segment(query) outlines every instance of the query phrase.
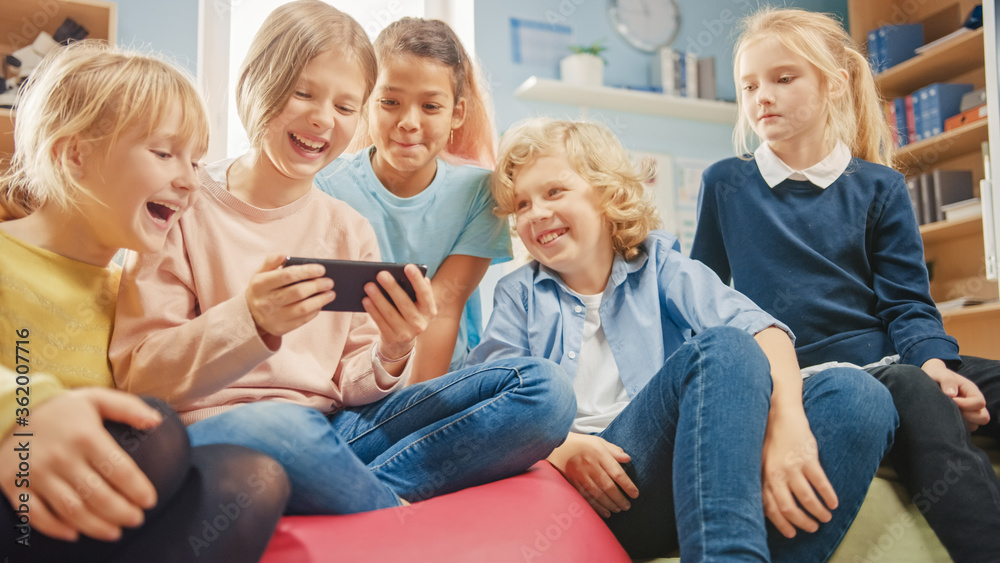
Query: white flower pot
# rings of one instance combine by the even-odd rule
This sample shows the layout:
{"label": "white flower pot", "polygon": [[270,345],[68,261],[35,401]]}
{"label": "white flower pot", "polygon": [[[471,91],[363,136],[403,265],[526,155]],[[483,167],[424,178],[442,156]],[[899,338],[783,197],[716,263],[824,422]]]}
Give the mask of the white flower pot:
{"label": "white flower pot", "polygon": [[586,53],[568,55],[560,61],[560,72],[561,80],[569,84],[584,86],[603,86],[603,78],[604,61],[600,57]]}

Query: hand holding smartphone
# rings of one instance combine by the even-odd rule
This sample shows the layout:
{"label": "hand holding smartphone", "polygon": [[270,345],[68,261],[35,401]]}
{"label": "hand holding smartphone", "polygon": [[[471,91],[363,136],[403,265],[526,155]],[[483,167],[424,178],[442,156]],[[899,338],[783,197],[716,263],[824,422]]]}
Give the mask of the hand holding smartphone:
{"label": "hand holding smartphone", "polygon": [[[295,257],[286,257],[283,267],[305,264],[320,264],[326,268],[325,277],[331,278],[334,282],[335,299],[323,307],[324,311],[365,312],[361,301],[366,295],[364,288],[367,283],[374,283],[391,303],[392,299],[376,279],[376,275],[383,270],[389,272],[411,300],[416,301],[415,291],[404,271],[405,263],[372,262]],[[425,277],[428,269],[426,265],[416,264]]]}

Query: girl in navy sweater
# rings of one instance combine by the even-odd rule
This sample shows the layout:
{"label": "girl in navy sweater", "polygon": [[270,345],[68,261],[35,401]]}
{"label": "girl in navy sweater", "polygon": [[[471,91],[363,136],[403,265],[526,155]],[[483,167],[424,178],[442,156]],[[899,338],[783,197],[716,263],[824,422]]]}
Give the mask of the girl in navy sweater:
{"label": "girl in navy sweater", "polygon": [[746,154],[750,130],[762,141],[751,157],[731,158],[715,164],[705,171],[699,203],[699,220],[692,254],[794,331],[800,366],[845,362],[863,367],[889,388],[900,417],[900,426],[889,458],[915,502],[958,466],[962,478],[948,480],[949,491],[917,505],[956,561],[994,560],[1000,549],[1000,487],[984,452],[972,445],[967,429],[997,430],[997,410],[1000,405],[1000,362],[959,355],[958,343],[945,332],[930,293],[921,239],[902,175],[890,168],[892,143],[869,65],[840,24],[826,15],[796,10],[765,9],[746,19],[734,56],[740,118],[734,137],[737,154]]}

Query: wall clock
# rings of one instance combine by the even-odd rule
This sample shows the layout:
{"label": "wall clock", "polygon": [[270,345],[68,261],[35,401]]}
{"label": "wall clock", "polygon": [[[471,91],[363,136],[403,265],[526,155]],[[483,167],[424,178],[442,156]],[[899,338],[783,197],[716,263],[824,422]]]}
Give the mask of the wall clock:
{"label": "wall clock", "polygon": [[642,51],[655,52],[661,47],[668,46],[676,37],[680,27],[680,12],[675,0],[609,0],[609,13],[613,26],[629,44]]}

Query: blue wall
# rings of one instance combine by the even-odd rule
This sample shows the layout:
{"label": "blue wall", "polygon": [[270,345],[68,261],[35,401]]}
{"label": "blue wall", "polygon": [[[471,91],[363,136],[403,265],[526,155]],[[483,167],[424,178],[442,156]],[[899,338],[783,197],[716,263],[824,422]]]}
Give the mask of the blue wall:
{"label": "blue wall", "polygon": [[[512,94],[527,77],[559,78],[557,66],[532,66],[512,63],[510,17],[565,25],[573,28],[573,44],[588,44],[601,39],[608,48],[606,52],[605,85],[649,85],[649,67],[652,56],[628,45],[610,24],[607,0],[505,0],[501,2],[478,0],[475,6],[476,50],[493,92],[499,129],[503,131],[522,118],[539,115],[579,119],[579,107],[518,100]],[[731,127],[601,110],[589,110],[588,118],[606,122],[628,149],[668,153],[678,156],[715,160],[731,156]],[[676,0],[681,12],[681,27],[673,48],[695,50],[701,56],[715,56],[719,98],[735,100],[735,90],[732,77],[733,28],[736,20],[754,9],[758,3],[745,0]],[[847,0],[795,0],[786,4],[811,10],[831,12],[846,20]]]}
{"label": "blue wall", "polygon": [[[155,51],[187,68],[192,74],[196,74],[198,33],[198,0],[125,0],[117,2],[118,10],[118,45],[134,47],[138,49]],[[228,9],[225,0],[209,0],[222,9]]]}

